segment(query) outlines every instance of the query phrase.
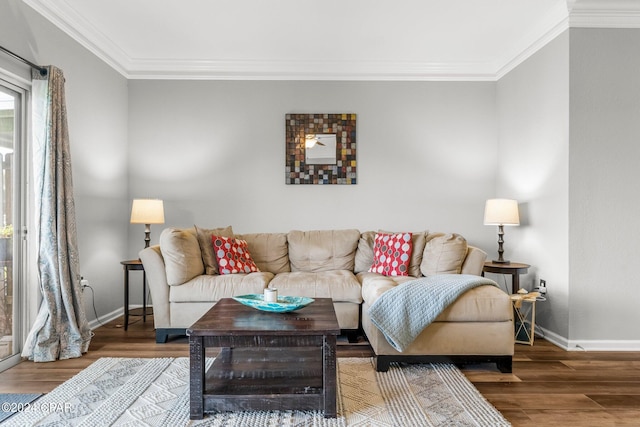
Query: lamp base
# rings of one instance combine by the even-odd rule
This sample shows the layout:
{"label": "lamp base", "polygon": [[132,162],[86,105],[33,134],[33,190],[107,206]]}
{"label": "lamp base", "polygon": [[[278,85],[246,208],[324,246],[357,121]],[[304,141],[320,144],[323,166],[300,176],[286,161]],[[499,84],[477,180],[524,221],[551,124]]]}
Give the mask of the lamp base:
{"label": "lamp base", "polygon": [[499,256],[497,260],[493,260],[493,263],[500,264],[508,264],[511,262],[508,260],[504,260],[503,255],[504,251],[503,248],[504,238],[503,240],[504,232],[503,225],[499,225],[498,228],[498,254]]}

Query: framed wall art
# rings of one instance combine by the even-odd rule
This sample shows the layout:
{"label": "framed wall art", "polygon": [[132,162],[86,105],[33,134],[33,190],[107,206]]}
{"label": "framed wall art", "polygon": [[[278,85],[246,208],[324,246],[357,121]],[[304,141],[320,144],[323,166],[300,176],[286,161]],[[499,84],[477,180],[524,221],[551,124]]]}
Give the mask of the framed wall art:
{"label": "framed wall art", "polygon": [[357,184],[356,165],[356,114],[349,113],[339,114],[302,114],[290,113],[285,116],[285,128],[286,160],[285,171],[287,184]]}

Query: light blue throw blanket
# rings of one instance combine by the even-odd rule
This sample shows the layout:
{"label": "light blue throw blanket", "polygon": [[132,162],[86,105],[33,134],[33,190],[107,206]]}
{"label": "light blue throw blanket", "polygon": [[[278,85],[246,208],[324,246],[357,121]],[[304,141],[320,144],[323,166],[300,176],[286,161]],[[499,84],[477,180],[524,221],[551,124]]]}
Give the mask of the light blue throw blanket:
{"label": "light blue throw blanket", "polygon": [[401,284],[381,295],[368,310],[371,320],[383,334],[389,343],[399,352],[403,352],[427,326],[433,322],[438,316],[443,311],[461,295],[471,289],[483,285],[499,286],[494,281],[480,276],[461,274],[443,274],[421,278]]}

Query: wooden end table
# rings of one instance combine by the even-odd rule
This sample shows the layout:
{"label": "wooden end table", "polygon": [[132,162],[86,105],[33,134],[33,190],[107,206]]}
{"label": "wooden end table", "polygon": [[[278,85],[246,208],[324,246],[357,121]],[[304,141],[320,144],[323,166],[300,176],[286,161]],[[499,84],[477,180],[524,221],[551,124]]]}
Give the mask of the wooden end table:
{"label": "wooden end table", "polygon": [[[336,338],[340,331],[331,298],[316,298],[313,303],[297,311],[288,313],[273,313],[261,311],[245,306],[230,298],[224,298],[219,301],[201,318],[187,330],[190,347],[190,419],[202,419],[205,412],[284,409],[321,410],[327,418],[337,416],[336,392],[337,375],[336,368]],[[206,371],[206,350],[209,346],[221,348],[211,367]]]}
{"label": "wooden end table", "polygon": [[124,272],[124,329],[126,332],[128,328],[129,318],[129,275],[130,271],[142,271],[143,275],[143,301],[142,312],[143,322],[146,322],[147,309],[146,304],[146,274],[141,260],[137,259],[133,260],[127,260],[121,261]]}
{"label": "wooden end table", "polygon": [[493,273],[498,274],[508,274],[512,276],[512,293],[515,294],[520,289],[519,282],[519,275],[527,273],[530,266],[528,264],[509,262],[511,263],[505,263],[485,262],[483,269],[483,277],[485,272]]}

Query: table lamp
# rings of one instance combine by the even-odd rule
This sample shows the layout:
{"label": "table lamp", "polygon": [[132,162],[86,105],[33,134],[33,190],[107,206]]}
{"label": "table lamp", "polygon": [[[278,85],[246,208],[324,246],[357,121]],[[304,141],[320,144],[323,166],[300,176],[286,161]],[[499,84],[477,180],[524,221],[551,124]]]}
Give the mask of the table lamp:
{"label": "table lamp", "polygon": [[494,263],[508,264],[511,261],[504,260],[503,255],[504,231],[503,226],[507,225],[512,226],[519,225],[519,217],[518,204],[516,200],[504,199],[490,199],[486,201],[484,217],[484,225],[498,225],[498,252],[499,256],[497,260],[493,260]]}
{"label": "table lamp", "polygon": [[145,248],[149,248],[150,238],[150,224],[164,224],[164,216],[163,201],[158,199],[134,199],[132,206],[130,223],[135,224],[145,224]]}

